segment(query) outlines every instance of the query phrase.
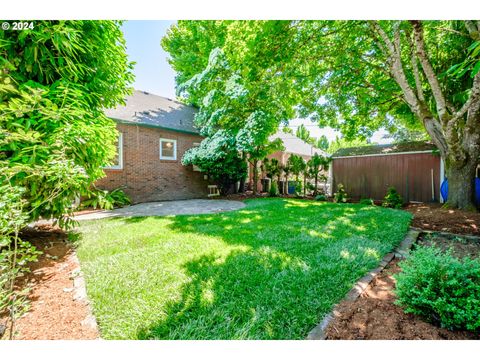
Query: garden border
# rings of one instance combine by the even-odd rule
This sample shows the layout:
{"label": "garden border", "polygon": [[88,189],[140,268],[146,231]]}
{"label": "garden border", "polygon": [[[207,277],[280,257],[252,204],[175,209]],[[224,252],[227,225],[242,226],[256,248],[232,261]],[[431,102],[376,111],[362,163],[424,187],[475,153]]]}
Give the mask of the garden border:
{"label": "garden border", "polygon": [[76,253],[75,249],[71,249],[73,250],[74,261],[77,267],[72,271],[70,276],[73,281],[73,300],[82,303],[86,306],[88,314],[80,323],[82,326],[89,327],[95,330],[98,335],[97,340],[101,339],[97,321],[94,315],[90,300],[88,298],[84,277],[80,267],[80,263]]}
{"label": "garden border", "polygon": [[[394,251],[386,254],[381,261],[378,267],[374,269],[358,280],[342,301],[353,301],[359,297],[378,274],[395,258],[406,258],[410,249],[417,239],[419,235],[423,230],[411,227],[410,227],[404,239],[397,247]],[[338,304],[333,307],[332,311],[327,314],[317,326],[310,331],[306,339],[307,340],[326,340],[326,329],[332,320],[337,316],[339,316],[337,309]]]}

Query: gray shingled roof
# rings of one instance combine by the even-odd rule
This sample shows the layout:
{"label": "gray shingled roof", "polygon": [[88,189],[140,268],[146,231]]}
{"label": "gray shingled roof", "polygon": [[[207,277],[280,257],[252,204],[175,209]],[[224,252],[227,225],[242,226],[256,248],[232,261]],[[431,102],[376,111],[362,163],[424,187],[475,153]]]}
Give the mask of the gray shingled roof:
{"label": "gray shingled roof", "polygon": [[193,122],[194,116],[197,111],[194,107],[185,105],[177,101],[160,96],[141,91],[135,90],[132,95],[127,96],[125,106],[119,106],[113,109],[109,109],[105,110],[106,116],[123,123],[136,124],[155,127],[177,131],[197,134],[200,132],[194,126]]}
{"label": "gray shingled roof", "polygon": [[415,142],[406,142],[394,144],[373,145],[365,146],[354,147],[344,148],[337,150],[333,155],[333,157],[355,156],[366,155],[388,154],[391,153],[414,152],[423,151],[433,151],[437,150],[436,146],[433,143],[421,141],[417,141]]}
{"label": "gray shingled roof", "polygon": [[327,156],[326,152],[311,145],[305,142],[293,134],[286,133],[282,131],[279,131],[270,137],[270,141],[274,140],[278,138],[282,140],[285,148],[284,152],[292,154],[302,155],[307,156],[311,156],[317,153],[323,156]]}

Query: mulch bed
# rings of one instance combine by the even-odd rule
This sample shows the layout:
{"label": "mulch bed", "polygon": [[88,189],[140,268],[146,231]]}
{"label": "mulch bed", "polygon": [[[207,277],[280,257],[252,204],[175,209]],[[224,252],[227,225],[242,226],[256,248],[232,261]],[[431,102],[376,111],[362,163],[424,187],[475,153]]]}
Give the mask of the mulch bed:
{"label": "mulch bed", "polygon": [[[338,314],[326,329],[326,339],[370,339],[403,340],[428,339],[432,340],[441,339],[480,339],[480,333],[475,334],[467,331],[451,331],[426,322],[416,315],[405,314],[401,307],[394,304],[396,298],[393,292],[395,288],[395,282],[393,275],[400,271],[398,264],[399,260],[395,259],[389,263],[385,269],[373,280],[360,297],[353,301],[343,301],[336,309]],[[454,256],[480,258],[480,239],[469,236],[463,237],[459,235],[427,231],[420,233],[415,246],[437,246],[444,250],[452,249]],[[462,225],[457,221],[464,215],[460,212],[451,217],[446,223],[456,226]]]}
{"label": "mulch bed", "polygon": [[46,226],[38,231],[28,230],[21,234],[22,238],[31,242],[42,252],[38,261],[30,265],[31,272],[19,281],[19,285],[31,288],[29,296],[30,310],[17,321],[16,332],[15,340],[95,339],[99,337],[97,330],[86,323],[82,323],[90,314],[88,306],[85,302],[74,300],[74,288],[72,274],[79,266],[73,248],[69,243],[66,234],[60,230]]}
{"label": "mulch bed", "polygon": [[414,216],[411,226],[427,230],[447,232],[458,234],[463,234],[480,235],[480,212],[474,212],[452,209],[443,209],[441,204],[410,204],[403,209],[411,212]]}
{"label": "mulch bed", "polygon": [[480,339],[479,335],[464,331],[449,331],[426,322],[417,316],[410,314],[405,314],[401,308],[394,304],[395,297],[392,291],[396,285],[392,275],[400,271],[397,260],[393,260],[372,282],[361,296],[354,301],[345,301],[340,304],[337,309],[340,315],[329,324],[326,331],[327,339],[336,339],[353,340],[357,339],[409,340],[421,339],[425,340],[456,339]]}

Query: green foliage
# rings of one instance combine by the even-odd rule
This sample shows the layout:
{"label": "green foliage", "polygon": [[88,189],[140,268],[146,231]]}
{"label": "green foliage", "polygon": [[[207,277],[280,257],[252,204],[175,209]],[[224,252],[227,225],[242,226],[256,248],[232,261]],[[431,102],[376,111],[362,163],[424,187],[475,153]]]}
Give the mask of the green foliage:
{"label": "green foliage", "polygon": [[240,151],[254,166],[254,179],[258,176],[257,163],[269,154],[283,147],[281,140],[269,141],[269,137],[276,132],[281,122],[285,123],[295,114],[294,85],[290,82],[284,82],[277,74],[278,70],[294,56],[294,49],[282,46],[284,40],[292,36],[293,30],[289,21],[180,21],[170,29],[169,33],[162,41],[162,46],[171,56],[170,62],[178,74],[176,78],[177,93],[191,103],[198,105],[200,109],[195,118],[196,124],[206,138],[213,137],[219,131],[226,131],[234,144],[229,151]]}
{"label": "green foliage", "polygon": [[365,146],[373,145],[375,143],[372,143],[366,140],[358,138],[356,138],[352,140],[347,140],[346,138],[342,137],[336,137],[336,139],[330,143],[328,148],[327,151],[329,154],[333,154],[338,150],[344,148],[354,147]]}
{"label": "green foliage", "polygon": [[299,177],[306,167],[306,163],[304,159],[299,155],[293,154],[291,154],[287,161],[287,165],[293,175],[295,175],[296,181],[298,182]]}
{"label": "green foliage", "polygon": [[279,195],[278,182],[274,180],[272,180],[271,185],[269,191],[269,196],[271,197],[275,197]]}
{"label": "green foliage", "polygon": [[302,183],[299,181],[295,181],[295,188],[294,193],[295,197],[300,198],[302,197]]}
{"label": "green foliage", "polygon": [[464,61],[458,64],[456,64],[449,68],[447,72],[448,73],[458,78],[460,78],[464,76],[470,72],[470,77],[473,78],[480,70],[480,41],[475,41],[467,48],[468,54]]}
{"label": "green foliage", "polygon": [[320,194],[316,196],[315,199],[317,201],[326,201],[327,199],[325,195],[324,194]]}
{"label": "green foliage", "polygon": [[311,138],[310,133],[304,125],[305,124],[302,124],[297,128],[295,136],[297,137],[309,144],[314,142],[314,140],[315,139]]}
{"label": "green foliage", "polygon": [[369,198],[362,198],[359,202],[360,204],[367,205],[375,205],[373,199]]}
{"label": "green foliage", "polygon": [[85,200],[81,204],[82,208],[89,208],[111,210],[118,207],[122,207],[131,204],[131,200],[124,192],[122,188],[118,188],[111,191],[99,189],[94,187],[93,189],[89,190],[88,194]]}
{"label": "green foliage", "polygon": [[27,223],[29,215],[24,213],[25,202],[22,198],[24,189],[7,184],[0,184],[0,318],[6,319],[5,326],[8,331],[6,333],[11,340],[14,337],[16,320],[25,313],[28,309],[29,304],[27,300],[29,289],[25,287],[21,288],[15,286],[15,280],[29,272],[28,264],[37,260],[37,257],[40,253],[30,243],[19,238],[19,232]]}
{"label": "green foliage", "polygon": [[36,21],[34,30],[0,32],[0,163],[2,181],[8,181],[25,189],[22,196],[28,201],[24,207],[31,221],[40,217],[60,219],[60,226],[67,226],[63,216],[72,212],[74,199],[89,188],[93,182],[104,175],[102,168],[114,158],[117,134],[114,122],[104,115],[103,110],[123,103],[125,95],[129,93],[128,84],[133,81],[132,64],[128,59],[119,21]]}
{"label": "green foliage", "polygon": [[315,139],[314,140],[313,145],[317,148],[322,150],[327,151],[330,145],[328,139],[325,135],[321,135],[319,138]]}
{"label": "green foliage", "polygon": [[465,258],[461,260],[455,257],[449,252],[445,253],[434,247],[420,247],[409,256],[406,261],[401,262],[400,266],[402,271],[395,276],[397,282],[395,292],[398,298],[397,303],[405,308],[405,312],[419,315],[431,322],[450,329],[464,329],[478,332],[480,328],[480,261],[476,259]]}
{"label": "green foliage", "polygon": [[402,207],[403,205],[403,199],[401,196],[394,187],[389,187],[387,191],[387,193],[382,204],[383,207],[389,207],[398,209]]}
{"label": "green foliage", "polygon": [[384,255],[392,250],[405,237],[411,217],[411,213],[376,207],[368,208],[358,204],[339,204],[279,198],[246,199],[246,207],[237,211],[213,214],[139,218],[137,222],[122,218],[82,221],[79,230],[81,234],[77,250],[88,291],[100,329],[102,339],[295,339],[305,339],[307,335],[351,288],[352,284],[378,265]]}
{"label": "green foliage", "polygon": [[274,177],[280,177],[281,171],[282,173],[282,168],[278,160],[274,158],[273,159],[265,158],[262,161],[262,171],[265,171],[267,177],[271,179],[272,179],[273,182]]}
{"label": "green foliage", "polygon": [[246,177],[247,173],[247,165],[245,160],[241,158],[235,148],[235,139],[227,132],[222,130],[217,132],[211,137],[204,139],[198,147],[192,148],[186,151],[182,159],[182,165],[195,165],[199,167],[201,171],[207,174],[218,186],[221,193],[226,194],[232,185]]}
{"label": "green foliage", "polygon": [[338,184],[337,188],[337,192],[334,193],[334,202],[339,203],[346,203],[348,199],[347,196],[347,194],[344,188],[344,185],[342,184]]}
{"label": "green foliage", "polygon": [[313,177],[315,181],[314,189],[314,195],[316,195],[318,191],[318,182],[319,178],[326,178],[321,172],[327,171],[332,160],[331,158],[325,157],[316,153],[315,153],[307,163],[308,175],[309,177]]}

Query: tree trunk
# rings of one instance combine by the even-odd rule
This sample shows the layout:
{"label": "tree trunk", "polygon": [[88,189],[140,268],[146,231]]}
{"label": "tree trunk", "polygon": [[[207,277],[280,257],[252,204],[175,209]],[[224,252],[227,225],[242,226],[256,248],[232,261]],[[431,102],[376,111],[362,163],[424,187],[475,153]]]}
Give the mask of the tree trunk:
{"label": "tree trunk", "polygon": [[317,196],[318,192],[318,173],[316,173],[315,176],[315,183],[314,196]]}
{"label": "tree trunk", "polygon": [[306,174],[304,174],[304,197],[306,197],[306,185],[307,179]]}
{"label": "tree trunk", "polygon": [[477,165],[475,159],[469,159],[463,164],[452,163],[447,165],[448,195],[447,206],[462,209],[471,210],[475,210],[474,199],[474,185],[475,171]]}
{"label": "tree trunk", "polygon": [[254,160],[253,163],[253,192],[255,195],[258,194],[258,160]]}

